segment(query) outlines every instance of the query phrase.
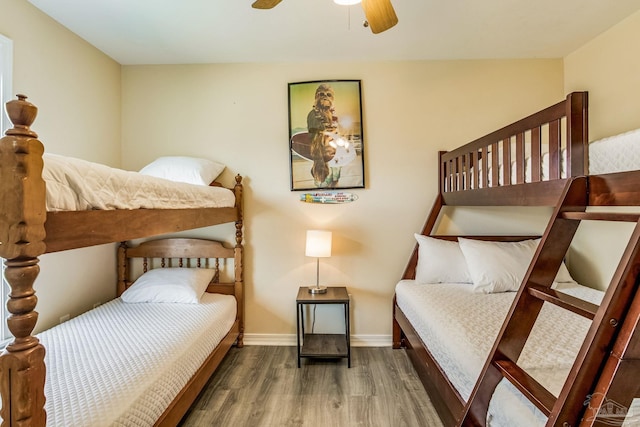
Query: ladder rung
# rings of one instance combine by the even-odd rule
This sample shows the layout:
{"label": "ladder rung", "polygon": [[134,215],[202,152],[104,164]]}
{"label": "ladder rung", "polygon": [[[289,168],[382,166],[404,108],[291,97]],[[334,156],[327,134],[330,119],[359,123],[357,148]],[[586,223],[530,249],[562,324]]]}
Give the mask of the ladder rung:
{"label": "ladder rung", "polygon": [[562,212],[560,216],[564,219],[575,220],[589,220],[612,221],[637,222],[640,218],[640,213],[607,212],[581,212],[570,211],[566,212]]}
{"label": "ladder rung", "polygon": [[543,386],[511,360],[494,360],[493,364],[501,373],[503,377],[507,379],[521,392],[541,411],[548,417],[549,416],[556,401],[556,397],[552,394]]}
{"label": "ladder rung", "polygon": [[531,285],[527,288],[529,289],[529,294],[537,298],[551,303],[589,319],[593,320],[595,314],[600,307],[597,305],[573,296],[545,287],[537,285]]}

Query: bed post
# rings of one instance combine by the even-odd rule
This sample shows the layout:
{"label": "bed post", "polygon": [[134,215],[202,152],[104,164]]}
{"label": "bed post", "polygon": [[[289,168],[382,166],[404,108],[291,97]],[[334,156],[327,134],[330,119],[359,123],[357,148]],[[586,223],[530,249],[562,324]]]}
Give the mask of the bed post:
{"label": "bed post", "polygon": [[30,127],[36,116],[37,108],[26,100],[26,95],[17,95],[18,99],[7,103],[7,112],[14,127],[6,131],[6,136],[0,139],[0,198],[3,202],[0,218],[0,257],[5,259],[5,277],[11,289],[6,309],[11,313],[6,323],[14,338],[0,357],[0,390],[2,397],[2,425],[15,426],[19,425],[44,426],[46,422],[44,387],[45,377],[44,348],[32,334],[39,314],[35,311],[37,300],[33,285],[39,272],[38,257],[45,252],[45,230],[44,225],[46,218],[45,185],[42,175],[44,147]]}
{"label": "bed post", "polygon": [[117,251],[117,297],[121,296],[130,284],[129,266],[127,256],[127,243],[128,242],[124,241],[119,244]]}
{"label": "bed post", "polygon": [[237,219],[235,223],[236,233],[236,242],[234,252],[235,288],[234,293],[237,301],[237,305],[239,325],[239,334],[236,342],[237,347],[243,347],[244,325],[244,293],[243,270],[243,194],[242,177],[238,174],[235,178],[236,182],[234,190],[236,201],[236,208],[238,212]]}
{"label": "bed post", "polygon": [[567,95],[566,104],[566,113],[567,121],[566,125],[567,137],[567,158],[571,160],[567,165],[569,169],[567,175],[571,177],[586,175],[588,170],[588,146],[589,142],[588,131],[588,92],[574,92]]}

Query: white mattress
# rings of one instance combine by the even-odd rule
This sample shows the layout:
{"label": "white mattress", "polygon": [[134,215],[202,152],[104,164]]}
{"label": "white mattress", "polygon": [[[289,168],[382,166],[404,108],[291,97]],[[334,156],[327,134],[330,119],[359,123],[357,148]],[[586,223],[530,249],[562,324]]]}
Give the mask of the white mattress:
{"label": "white mattress", "polygon": [[[462,397],[468,399],[515,296],[515,292],[488,294],[474,293],[470,284],[419,284],[411,280],[403,280],[396,285],[397,303],[420,337]],[[558,394],[586,334],[590,321],[550,304],[544,304],[540,317],[534,328],[518,362],[531,375],[554,394]],[[539,426],[545,424],[546,418],[505,379],[497,388],[489,408],[488,426]],[[596,303],[602,298],[602,292],[573,283],[556,284],[556,289]]]}
{"label": "white mattress", "polygon": [[134,172],[117,169],[79,159],[51,154],[44,154],[43,178],[46,184],[47,194],[47,211],[130,209],[162,209],[234,207],[235,202],[234,192],[226,188],[194,185],[170,181]]}
{"label": "white mattress", "polygon": [[45,360],[47,372],[45,387],[47,426],[81,427],[118,426],[151,426],[233,325],[236,315],[236,302],[233,296],[206,293],[199,304],[173,304],[161,303],[127,304],[118,299],[112,301],[38,335],[46,350]]}
{"label": "white mattress", "polygon": [[589,174],[600,174],[627,171],[640,169],[640,129],[636,129],[628,132],[591,142],[589,146]]}

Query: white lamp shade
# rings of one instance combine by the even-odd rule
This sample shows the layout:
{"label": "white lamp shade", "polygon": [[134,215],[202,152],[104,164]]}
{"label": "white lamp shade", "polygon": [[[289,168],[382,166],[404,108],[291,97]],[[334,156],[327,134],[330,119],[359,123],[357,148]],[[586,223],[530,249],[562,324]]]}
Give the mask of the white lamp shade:
{"label": "white lamp shade", "polygon": [[332,234],[330,231],[314,230],[308,230],[306,236],[306,248],[305,255],[311,257],[331,257],[331,250]]}

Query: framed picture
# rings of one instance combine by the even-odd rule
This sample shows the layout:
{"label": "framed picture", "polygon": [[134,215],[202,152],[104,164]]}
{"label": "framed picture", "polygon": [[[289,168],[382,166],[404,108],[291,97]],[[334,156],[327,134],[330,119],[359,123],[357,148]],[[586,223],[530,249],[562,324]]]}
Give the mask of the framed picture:
{"label": "framed picture", "polygon": [[361,85],[360,80],[327,80],[293,83],[288,84],[289,116],[289,139],[291,190],[364,188],[364,141],[362,128]]}

